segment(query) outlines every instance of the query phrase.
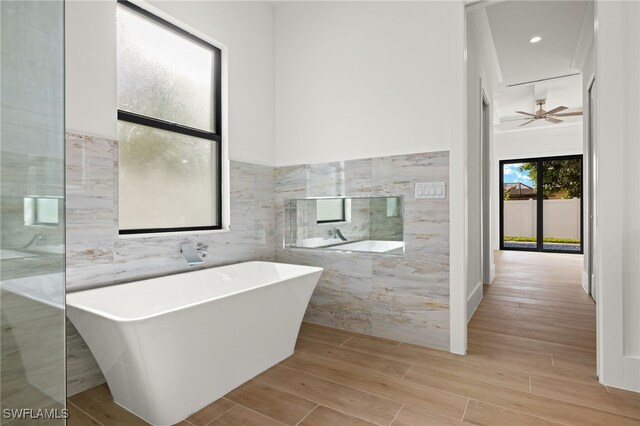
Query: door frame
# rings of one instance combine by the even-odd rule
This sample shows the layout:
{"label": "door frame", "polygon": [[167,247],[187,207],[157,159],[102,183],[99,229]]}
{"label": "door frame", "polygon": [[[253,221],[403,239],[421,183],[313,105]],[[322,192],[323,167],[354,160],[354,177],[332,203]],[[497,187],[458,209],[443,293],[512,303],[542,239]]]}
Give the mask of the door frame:
{"label": "door frame", "polygon": [[595,76],[593,76],[587,86],[587,115],[586,136],[587,146],[586,153],[587,157],[586,166],[586,171],[587,207],[588,234],[587,241],[587,291],[594,301],[597,302],[597,284],[595,274],[594,258],[596,241],[596,214],[595,210],[596,202],[596,169],[597,165],[596,150],[596,133],[595,129],[596,121],[596,104],[597,88]]}
{"label": "door frame", "polygon": [[482,278],[483,284],[491,284],[493,279],[492,268],[493,264],[492,247],[492,237],[491,226],[492,222],[491,215],[491,146],[492,118],[491,105],[488,97],[482,87],[482,82],[481,80],[480,131],[480,145],[481,153],[480,157],[481,193],[480,211],[481,235],[481,256]]}
{"label": "door frame", "polygon": [[[582,154],[576,154],[572,155],[568,155],[544,157],[507,159],[499,161],[499,244],[500,250],[570,254],[584,254],[584,248],[584,163]],[[571,160],[573,159],[580,160],[581,175],[580,192],[580,251],[570,251],[544,249],[544,215],[543,204],[544,196],[543,191],[537,191],[536,196],[536,249],[504,247],[504,165],[512,163],[536,162],[537,166],[537,178],[536,187],[541,188],[544,181],[543,171],[541,165],[544,161],[565,160]]]}

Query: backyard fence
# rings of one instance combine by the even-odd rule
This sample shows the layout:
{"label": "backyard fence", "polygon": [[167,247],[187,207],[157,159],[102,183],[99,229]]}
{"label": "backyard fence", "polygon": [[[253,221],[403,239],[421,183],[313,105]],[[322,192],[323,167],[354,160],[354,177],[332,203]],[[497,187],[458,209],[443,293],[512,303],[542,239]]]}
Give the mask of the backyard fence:
{"label": "backyard fence", "polygon": [[[580,240],[581,208],[580,198],[571,199],[557,199],[543,200],[543,209],[544,237],[564,238]],[[537,233],[537,204],[535,199],[527,200],[504,200],[504,235],[511,237],[536,237]]]}

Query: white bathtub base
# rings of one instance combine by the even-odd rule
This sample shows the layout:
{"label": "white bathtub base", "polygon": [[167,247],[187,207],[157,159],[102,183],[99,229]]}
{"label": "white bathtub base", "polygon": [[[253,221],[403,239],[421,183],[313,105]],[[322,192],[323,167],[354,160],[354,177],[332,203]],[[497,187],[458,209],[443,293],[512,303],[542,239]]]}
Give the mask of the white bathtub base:
{"label": "white bathtub base", "polygon": [[[293,351],[301,322],[309,300],[321,273],[321,268],[310,268],[305,275],[293,277],[207,302],[142,319],[117,321],[69,304],[67,314],[89,346],[104,374],[116,403],[155,426],[175,424],[291,355]],[[206,270],[176,276],[187,280],[190,275]],[[188,292],[188,284],[176,288]]]}

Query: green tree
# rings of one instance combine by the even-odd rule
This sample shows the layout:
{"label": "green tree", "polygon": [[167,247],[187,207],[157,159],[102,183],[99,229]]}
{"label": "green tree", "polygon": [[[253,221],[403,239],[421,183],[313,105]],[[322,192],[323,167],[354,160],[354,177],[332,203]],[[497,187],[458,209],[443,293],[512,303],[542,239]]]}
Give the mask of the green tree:
{"label": "green tree", "polygon": [[507,201],[511,199],[511,192],[512,188],[511,187],[507,189],[503,192],[503,198],[506,202]]}
{"label": "green tree", "polygon": [[[580,160],[576,159],[568,159],[566,160],[554,160],[542,162],[543,183],[543,193],[545,197],[549,197],[555,193],[566,191],[564,198],[572,198],[581,196],[581,167]],[[534,187],[537,191],[537,165],[534,161],[522,164],[519,168],[520,172],[528,174],[533,182]]]}

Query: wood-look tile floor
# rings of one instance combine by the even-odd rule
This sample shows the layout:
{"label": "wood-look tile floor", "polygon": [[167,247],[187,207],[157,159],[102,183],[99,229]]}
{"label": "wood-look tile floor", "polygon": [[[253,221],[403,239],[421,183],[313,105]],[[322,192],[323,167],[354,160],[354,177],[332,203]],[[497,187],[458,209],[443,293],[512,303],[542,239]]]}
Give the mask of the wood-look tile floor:
{"label": "wood-look tile floor", "polygon": [[[336,425],[387,425],[402,426],[435,425],[640,425],[640,395],[602,386],[595,377],[595,305],[580,287],[582,256],[515,252],[497,252],[496,257],[497,275],[493,285],[485,288],[485,296],[469,325],[469,351],[465,357],[445,352],[305,323],[302,327],[294,355],[180,423],[184,426],[219,425]],[[145,423],[113,403],[106,384],[69,398],[70,425],[136,425]]]}

